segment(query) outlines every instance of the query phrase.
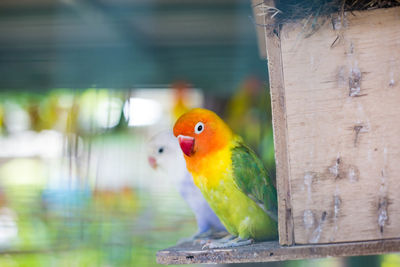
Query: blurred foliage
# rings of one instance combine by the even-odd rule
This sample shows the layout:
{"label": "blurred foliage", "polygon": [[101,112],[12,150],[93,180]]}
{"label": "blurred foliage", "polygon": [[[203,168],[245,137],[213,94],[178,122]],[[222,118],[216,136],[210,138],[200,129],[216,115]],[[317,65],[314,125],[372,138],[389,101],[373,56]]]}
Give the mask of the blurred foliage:
{"label": "blurred foliage", "polygon": [[400,255],[398,254],[387,254],[389,255],[385,255],[381,256],[382,258],[381,266],[384,267],[391,267],[400,266]]}
{"label": "blurred foliage", "polygon": [[[20,185],[16,186],[5,186],[5,191],[7,195],[7,205],[17,214],[18,238],[6,248],[1,251],[5,256],[0,257],[0,266],[155,266],[155,251],[173,245],[181,236],[188,236],[195,231],[195,223],[188,212],[176,216],[176,212],[171,212],[170,207],[152,207],[156,202],[153,197],[144,191],[140,192],[131,188],[125,188],[120,191],[98,191],[91,194],[77,190],[55,191],[52,195],[43,190],[41,186]],[[14,174],[8,165],[9,175]]]}
{"label": "blurred foliage", "polygon": [[78,133],[80,135],[96,134],[119,124],[122,120],[122,110],[126,93],[119,91],[114,91],[107,89],[94,88],[81,91],[73,91],[66,89],[57,89],[49,91],[46,93],[24,92],[19,92],[15,94],[11,92],[0,92],[0,126],[5,133],[10,133],[6,123],[12,123],[15,117],[12,117],[13,109],[19,108],[27,114],[29,118],[29,130],[38,131],[53,129],[62,132]]}
{"label": "blurred foliage", "polygon": [[[61,89],[50,91],[45,94],[0,92],[0,123],[2,132],[0,141],[5,144],[14,138],[25,137],[28,141],[47,131],[61,132],[62,140],[54,145],[62,146],[59,154],[44,155],[34,153],[15,156],[16,150],[9,146],[9,157],[4,150],[0,157],[0,208],[5,207],[13,213],[7,218],[16,223],[18,233],[8,240],[2,239],[5,234],[0,233],[0,266],[155,266],[155,251],[174,244],[179,238],[191,235],[196,229],[195,223],[187,208],[178,203],[179,211],[171,212],[171,204],[165,206],[153,207],[160,201],[146,189],[140,189],[129,184],[110,188],[103,186],[98,187],[96,179],[91,179],[88,157],[111,154],[111,160],[106,163],[112,166],[125,167],[118,164],[120,148],[128,145],[137,138],[129,129],[123,114],[123,104],[129,93],[95,88],[82,91],[74,91]],[[176,203],[177,199],[173,194],[167,192],[162,201],[171,198],[172,203]],[[120,171],[114,171],[115,176],[106,179],[115,179],[114,184],[118,184]],[[0,231],[5,230],[1,226],[4,218],[0,216]],[[53,145],[48,139],[42,146]],[[140,167],[139,163],[132,162],[134,168]]]}

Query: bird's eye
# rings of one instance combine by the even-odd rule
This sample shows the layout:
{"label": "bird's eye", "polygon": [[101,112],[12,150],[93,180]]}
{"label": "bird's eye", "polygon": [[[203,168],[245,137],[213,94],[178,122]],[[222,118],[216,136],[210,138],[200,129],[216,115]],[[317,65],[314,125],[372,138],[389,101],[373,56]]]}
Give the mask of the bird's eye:
{"label": "bird's eye", "polygon": [[164,148],[162,147],[158,149],[158,153],[161,154],[164,152]]}
{"label": "bird's eye", "polygon": [[204,124],[202,122],[198,122],[195,127],[195,132],[196,134],[200,134],[204,129]]}

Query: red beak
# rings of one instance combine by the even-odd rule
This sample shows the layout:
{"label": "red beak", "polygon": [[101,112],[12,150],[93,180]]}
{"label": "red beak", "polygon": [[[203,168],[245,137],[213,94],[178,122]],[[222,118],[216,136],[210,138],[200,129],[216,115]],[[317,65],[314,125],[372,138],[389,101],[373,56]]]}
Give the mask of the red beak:
{"label": "red beak", "polygon": [[192,137],[181,135],[178,136],[178,141],[180,145],[181,149],[186,156],[190,156],[192,155],[194,151],[193,152],[194,147],[195,139]]}
{"label": "red beak", "polygon": [[148,161],[150,165],[153,169],[156,169],[157,167],[157,162],[155,158],[150,156],[148,157]]}

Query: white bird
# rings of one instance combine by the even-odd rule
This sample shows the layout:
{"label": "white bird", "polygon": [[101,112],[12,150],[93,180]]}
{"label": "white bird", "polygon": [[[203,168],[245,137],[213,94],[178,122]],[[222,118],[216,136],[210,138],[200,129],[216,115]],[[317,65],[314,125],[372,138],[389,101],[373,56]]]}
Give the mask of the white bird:
{"label": "white bird", "polygon": [[177,189],[183,198],[190,207],[194,214],[197,222],[198,232],[191,238],[192,240],[206,238],[204,239],[219,237],[227,234],[225,228],[207,203],[198,187],[194,183],[192,176],[187,170],[185,161],[177,139],[173,136],[172,132],[165,131],[156,135],[149,141],[148,148],[148,159],[150,166],[154,169],[158,169],[164,172],[166,176],[171,177]]}

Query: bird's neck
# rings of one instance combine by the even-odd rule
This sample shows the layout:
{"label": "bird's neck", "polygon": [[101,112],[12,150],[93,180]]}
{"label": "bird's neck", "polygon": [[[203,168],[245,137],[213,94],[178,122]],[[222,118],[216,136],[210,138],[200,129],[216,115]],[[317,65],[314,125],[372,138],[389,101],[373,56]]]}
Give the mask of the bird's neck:
{"label": "bird's neck", "polygon": [[222,174],[229,172],[231,169],[231,146],[228,144],[222,148],[213,152],[208,154],[201,157],[197,157],[194,154],[193,157],[185,157],[187,167],[189,171],[193,176],[195,184],[200,188],[205,187],[209,188],[217,186],[225,176]]}

